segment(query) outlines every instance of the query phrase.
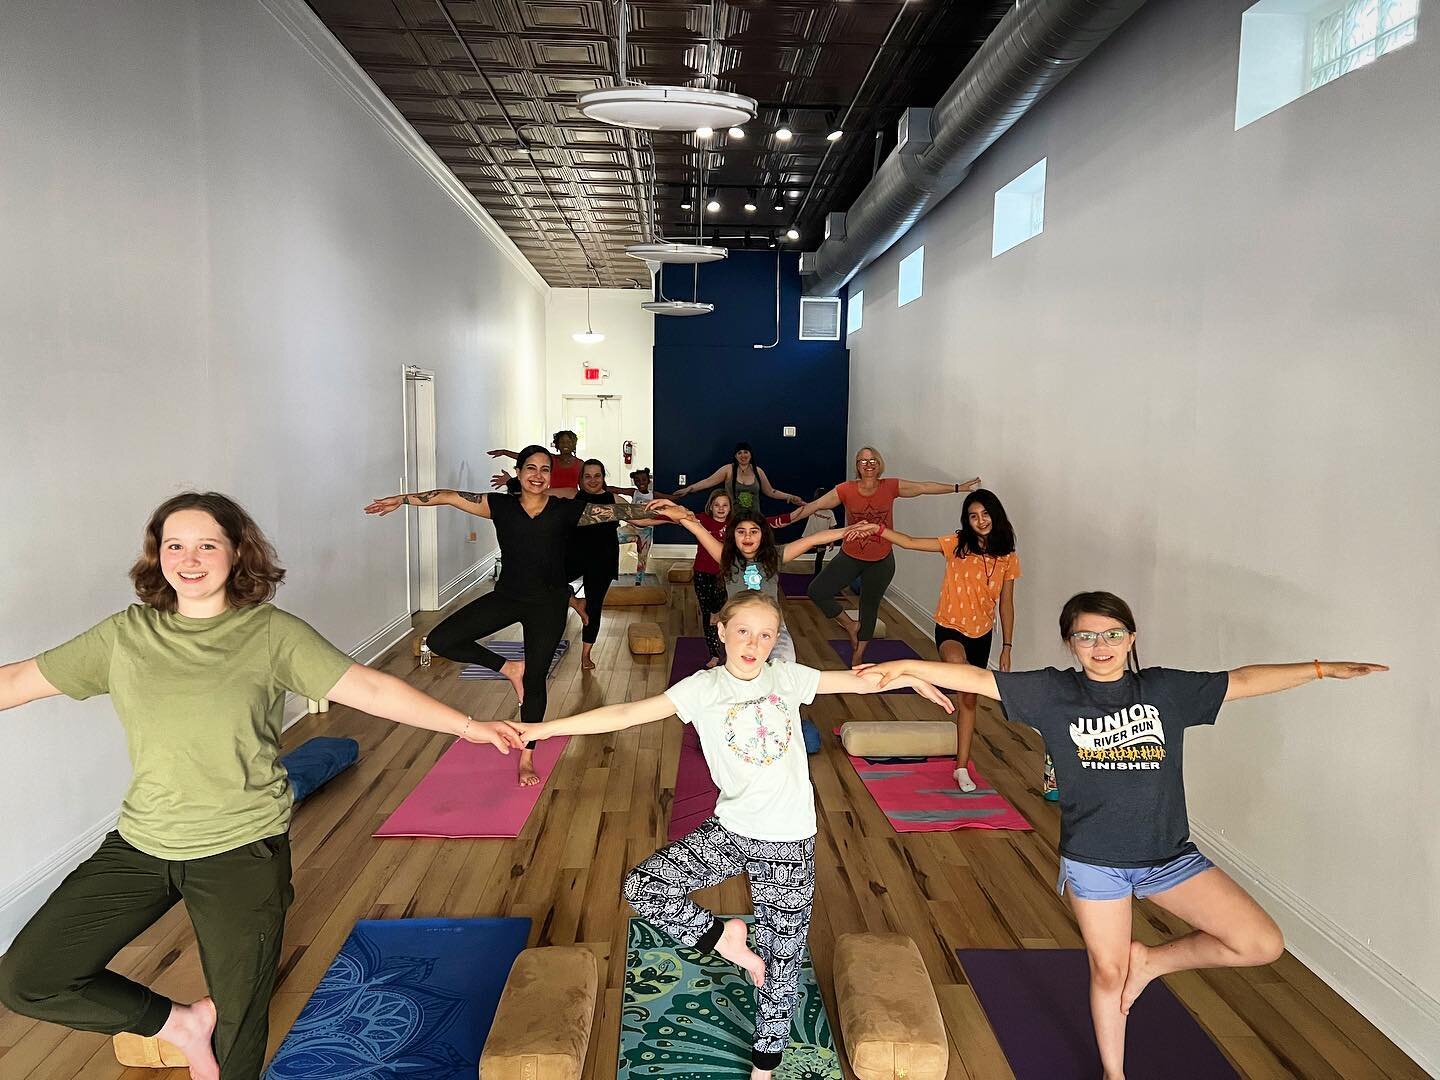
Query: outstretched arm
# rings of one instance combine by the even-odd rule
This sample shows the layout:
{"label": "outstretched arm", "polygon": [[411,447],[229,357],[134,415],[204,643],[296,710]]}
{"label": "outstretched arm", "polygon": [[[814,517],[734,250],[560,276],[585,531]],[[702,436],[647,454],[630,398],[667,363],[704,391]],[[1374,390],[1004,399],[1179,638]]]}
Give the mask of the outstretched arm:
{"label": "outstretched arm", "polygon": [[392,512],[402,505],[423,506],[448,505],[483,518],[491,518],[487,495],[483,493],[445,489],[433,489],[428,491],[402,494],[374,500],[364,508],[364,513],[372,515],[384,515]]}
{"label": "outstretched arm", "polygon": [[518,460],[518,453],[514,451],[506,449],[497,449],[488,450],[488,455],[494,458],[507,457],[511,459]]}
{"label": "outstretched arm", "polygon": [[911,688],[927,699],[939,705],[948,713],[953,712],[953,703],[950,698],[922,679],[904,676],[892,680],[888,686],[882,688],[877,680],[846,670],[827,670],[820,673],[818,694],[867,694],[880,693],[882,689]]}
{"label": "outstretched arm", "polygon": [[887,688],[895,680],[907,676],[946,688],[999,700],[998,688],[993,672],[988,669],[962,664],[909,659],[862,666],[855,671],[861,678],[877,680],[879,688]]}
{"label": "outstretched arm", "polygon": [[796,558],[813,548],[849,538],[857,538],[881,532],[881,528],[878,523],[868,522],[851,526],[820,531],[787,543],[782,550],[781,555],[782,564]]}
{"label": "outstretched arm", "polygon": [[702,480],[678,488],[672,493],[673,497],[678,498],[697,490],[707,489],[722,484],[729,475],[730,465],[724,465]]}
{"label": "outstretched arm", "polygon": [[912,497],[922,495],[939,495],[971,492],[981,486],[981,480],[979,476],[962,483],[949,483],[943,482],[899,480],[898,497]]}
{"label": "outstretched arm", "polygon": [[610,504],[593,503],[588,505],[578,521],[579,526],[624,521],[639,523],[645,519],[664,519],[678,522],[688,516],[693,516],[688,509],[667,503],[661,507],[658,500],[649,504],[636,504],[625,502]]}
{"label": "outstretched arm", "polygon": [[794,523],[809,517],[820,510],[837,508],[840,502],[837,486],[819,497],[803,505],[790,514],[790,523]]}
{"label": "outstretched arm", "polygon": [[37,700],[58,695],[60,691],[49,682],[41,672],[37,660],[31,659],[0,666],[0,710],[8,709]]}
{"label": "outstretched arm", "polygon": [[524,749],[525,740],[507,723],[478,721],[432,698],[398,678],[356,663],[349,667],[328,695],[332,701],[409,726],[456,735],[468,742],[489,744],[507,754],[510,748]]}
{"label": "outstretched arm", "polygon": [[709,533],[693,514],[684,518],[679,519],[678,523],[694,536],[698,545],[704,549],[717,564],[721,559],[723,548],[722,543]]}
{"label": "outstretched arm", "polygon": [[763,468],[756,467],[755,471],[763,494],[774,499],[788,502],[798,507],[804,505],[804,500],[796,496],[780,491],[772,486]]}
{"label": "outstretched arm", "polygon": [[674,714],[674,706],[666,695],[662,694],[634,702],[626,702],[605,706],[566,718],[562,718],[524,726],[525,736],[531,740],[542,740],[558,736],[595,734],[620,730],[641,724],[663,719]]}
{"label": "outstretched arm", "polygon": [[917,538],[885,527],[881,534],[882,538],[901,548],[912,550],[940,553],[942,549],[938,538]]}
{"label": "outstretched arm", "polygon": [[1371,663],[1343,661],[1315,661],[1273,665],[1249,665],[1230,671],[1227,691],[1224,700],[1228,701],[1274,693],[1289,689],[1324,678],[1347,679],[1389,670],[1387,665]]}

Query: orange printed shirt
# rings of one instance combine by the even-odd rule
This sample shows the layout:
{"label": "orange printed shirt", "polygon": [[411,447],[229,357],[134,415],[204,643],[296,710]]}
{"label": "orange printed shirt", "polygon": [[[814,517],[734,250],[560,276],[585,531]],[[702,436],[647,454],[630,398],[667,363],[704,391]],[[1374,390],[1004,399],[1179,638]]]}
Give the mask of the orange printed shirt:
{"label": "orange printed shirt", "polygon": [[962,558],[956,558],[957,535],[951,534],[937,538],[947,566],[935,614],[935,622],[973,638],[981,637],[993,629],[996,621],[996,609],[1004,583],[1022,577],[1018,551],[997,558],[971,553]]}
{"label": "orange printed shirt", "polygon": [[[868,496],[861,493],[856,481],[845,481],[835,488],[845,511],[846,527],[870,521],[887,528],[894,529],[893,505],[899,494],[899,478],[880,478],[875,492]],[[846,539],[842,545],[842,552],[860,561],[881,561],[892,552],[892,544],[877,533],[853,539]]]}

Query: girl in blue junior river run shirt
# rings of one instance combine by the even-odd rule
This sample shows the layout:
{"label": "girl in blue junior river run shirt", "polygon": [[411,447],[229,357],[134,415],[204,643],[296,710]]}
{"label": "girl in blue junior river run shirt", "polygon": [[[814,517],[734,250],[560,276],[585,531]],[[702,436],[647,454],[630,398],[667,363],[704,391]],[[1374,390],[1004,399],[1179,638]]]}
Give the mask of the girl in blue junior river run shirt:
{"label": "girl in blue junior river run shirt", "polygon": [[[1061,795],[1060,892],[1068,892],[1089,955],[1091,1011],[1106,1080],[1123,1079],[1126,1017],[1132,1004],[1152,978],[1196,968],[1253,966],[1271,963],[1284,952],[1280,929],[1258,904],[1190,842],[1183,781],[1183,747],[1186,728],[1213,724],[1223,702],[1286,690],[1322,678],[1347,679],[1388,669],[1381,665],[1345,661],[1245,666],[1225,673],[1140,667],[1135,651],[1136,624],[1128,604],[1109,592],[1088,592],[1071,597],[1061,612],[1058,628],[1081,668],[1002,673],[975,667],[916,660],[894,661],[858,669],[881,686],[901,675],[1002,701],[1009,719],[1039,729],[1055,765]],[[1131,895],[1152,901],[1197,928],[1189,934],[1154,948],[1132,940]]]}
{"label": "girl in blue junior river run shirt", "polygon": [[[799,708],[819,694],[878,692],[880,686],[849,671],[822,671],[771,657],[781,636],[780,604],[766,592],[746,590],[732,597],[719,612],[718,623],[726,663],[683,679],[662,694],[640,701],[606,706],[572,717],[525,727],[529,739],[614,731],[676,715],[695,729],[718,792],[715,814],[691,833],[663,847],[630,872],[624,884],[624,896],[642,916],[685,946],[715,952],[745,970],[757,988],[757,1014],[752,1054],[752,1080],[767,1080],[789,1042],[815,886],[816,806],[800,729]],[[722,920],[695,903],[689,895],[741,873],[748,877],[755,917],[751,928],[741,919]],[[923,681],[902,677],[905,684],[950,712],[950,699]],[[747,931],[753,931],[755,950],[747,942]]]}

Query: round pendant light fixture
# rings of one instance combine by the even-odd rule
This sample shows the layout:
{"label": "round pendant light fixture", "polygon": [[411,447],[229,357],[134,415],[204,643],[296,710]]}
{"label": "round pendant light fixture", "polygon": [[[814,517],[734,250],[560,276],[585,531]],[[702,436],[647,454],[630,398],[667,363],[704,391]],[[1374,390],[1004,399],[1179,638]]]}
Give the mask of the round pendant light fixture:
{"label": "round pendant light fixture", "polygon": [[702,128],[723,129],[741,126],[754,118],[758,105],[755,99],[731,92],[704,88],[633,84],[590,91],[578,95],[581,112],[591,119],[618,127],[656,131],[695,132]]}
{"label": "round pendant light fixture", "polygon": [[718,246],[660,242],[630,245],[626,247],[626,254],[632,257],[649,263],[692,264],[715,262],[724,259],[728,256],[728,249]]}
{"label": "round pendant light fixture", "polygon": [[644,303],[640,306],[646,310],[658,315],[677,316],[691,316],[711,314],[714,310],[715,304],[703,302],[676,300],[659,300]]}

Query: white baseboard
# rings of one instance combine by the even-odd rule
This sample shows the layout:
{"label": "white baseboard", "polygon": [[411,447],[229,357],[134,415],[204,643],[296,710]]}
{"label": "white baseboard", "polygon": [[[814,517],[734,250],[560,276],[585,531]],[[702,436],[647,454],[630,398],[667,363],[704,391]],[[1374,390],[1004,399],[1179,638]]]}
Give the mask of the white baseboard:
{"label": "white baseboard", "polygon": [[1242,885],[1275,918],[1285,936],[1287,949],[1420,1065],[1429,1075],[1440,1076],[1440,1002],[1368,948],[1365,944],[1251,861],[1215,830],[1191,818],[1191,834],[1204,853]]}
{"label": "white baseboard", "polygon": [[[1213,829],[1192,818],[1190,831],[1202,850],[1254,896],[1283,929],[1288,950],[1411,1057],[1430,1075],[1440,1076],[1440,1003],[1284,884],[1273,879]],[[885,599],[927,636],[933,628],[931,609],[922,606],[902,590],[892,585]]]}
{"label": "white baseboard", "polygon": [[21,928],[68,874],[98,847],[104,836],[114,828],[118,819],[118,808],[95,824],[65,847],[0,893],[0,954],[8,949]]}
{"label": "white baseboard", "polygon": [[487,579],[493,572],[498,560],[498,549],[492,551],[458,574],[445,584],[440,591],[440,602],[442,609],[465,592]]}
{"label": "white baseboard", "polygon": [[650,557],[670,559],[693,559],[697,551],[697,544],[656,544],[651,547]]}

